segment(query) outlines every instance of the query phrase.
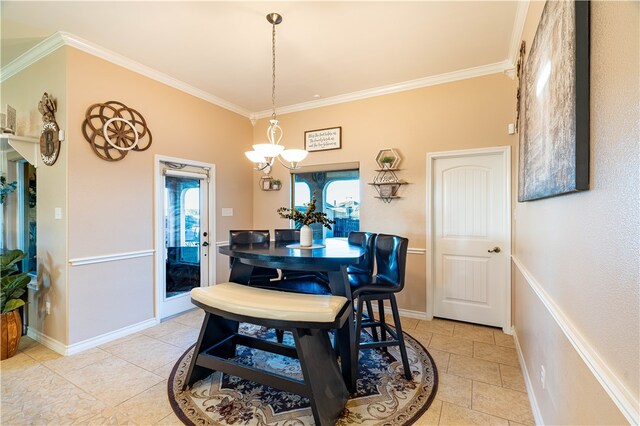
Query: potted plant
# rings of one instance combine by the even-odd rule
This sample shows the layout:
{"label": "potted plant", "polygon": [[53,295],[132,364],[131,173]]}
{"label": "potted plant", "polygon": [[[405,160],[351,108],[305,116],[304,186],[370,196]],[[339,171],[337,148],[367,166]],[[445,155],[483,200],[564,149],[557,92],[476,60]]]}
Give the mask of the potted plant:
{"label": "potted plant", "polygon": [[274,190],[280,190],[281,186],[281,180],[279,179],[272,179],[271,182],[271,188]]}
{"label": "potted plant", "polygon": [[316,211],[316,199],[315,192],[312,196],[311,201],[306,206],[306,211],[303,212],[297,209],[293,208],[292,209],[281,207],[277,210],[278,214],[283,218],[292,220],[301,225],[300,232],[300,247],[309,247],[312,245],[313,237],[313,233],[309,225],[313,223],[319,223],[331,230],[331,224],[335,224],[335,221],[327,218],[327,213]]}
{"label": "potted plant", "polygon": [[0,337],[1,355],[0,359],[4,360],[13,356],[17,351],[18,346],[22,333],[22,324],[18,308],[26,303],[20,298],[24,293],[27,286],[30,282],[31,278],[26,272],[20,273],[18,271],[17,263],[26,257],[25,253],[18,249],[12,250],[0,255],[1,293],[0,291],[1,332]]}
{"label": "potted plant", "polygon": [[395,157],[391,156],[383,156],[380,160],[380,161],[385,169],[390,169],[395,160]]}

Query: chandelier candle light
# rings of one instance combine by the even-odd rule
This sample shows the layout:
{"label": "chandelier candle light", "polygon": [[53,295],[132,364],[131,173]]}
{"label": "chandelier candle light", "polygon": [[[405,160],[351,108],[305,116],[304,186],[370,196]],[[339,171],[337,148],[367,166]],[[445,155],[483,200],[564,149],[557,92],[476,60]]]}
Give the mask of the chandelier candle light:
{"label": "chandelier candle light", "polygon": [[303,149],[286,149],[280,143],[283,133],[276,115],[275,101],[276,79],[276,59],[275,42],[276,26],[282,22],[282,16],[277,13],[270,13],[266,17],[272,26],[272,114],[267,131],[267,139],[269,143],[259,144],[253,145],[253,151],[244,152],[248,159],[255,163],[255,169],[261,171],[271,167],[276,157],[285,168],[294,169],[298,168],[298,164],[306,158],[309,153]]}

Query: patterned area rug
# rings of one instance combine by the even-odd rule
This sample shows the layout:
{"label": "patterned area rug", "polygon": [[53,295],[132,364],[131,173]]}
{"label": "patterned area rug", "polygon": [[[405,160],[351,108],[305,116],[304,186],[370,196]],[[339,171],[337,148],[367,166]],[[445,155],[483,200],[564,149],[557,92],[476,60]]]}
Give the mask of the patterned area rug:
{"label": "patterned area rug", "polygon": [[[183,354],[174,367],[168,382],[169,399],[177,416],[187,425],[258,425],[265,426],[314,425],[309,402],[307,398],[218,372],[197,383],[189,391],[181,391],[193,352],[193,346]],[[351,396],[337,425],[409,425],[418,420],[431,404],[437,389],[437,372],[435,364],[427,350],[417,341],[405,333],[405,339],[413,378],[410,382],[404,378],[402,365],[397,347],[390,347],[388,352],[378,349],[363,350],[360,355],[357,391]],[[238,346],[236,360],[259,368],[302,379],[300,367],[298,360]],[[241,323],[241,333],[275,341],[275,330]],[[293,339],[290,333],[285,333],[285,344],[293,345]],[[363,340],[371,340],[371,336],[363,331]]]}

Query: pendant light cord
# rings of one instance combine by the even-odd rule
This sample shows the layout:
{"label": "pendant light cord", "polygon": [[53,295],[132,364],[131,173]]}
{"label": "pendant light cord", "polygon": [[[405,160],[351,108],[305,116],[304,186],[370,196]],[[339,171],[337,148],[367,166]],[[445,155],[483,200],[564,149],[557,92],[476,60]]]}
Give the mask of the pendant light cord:
{"label": "pendant light cord", "polygon": [[273,110],[272,115],[272,119],[276,119],[275,95],[276,87],[276,48],[275,44],[276,30],[276,25],[275,20],[272,26],[272,108]]}

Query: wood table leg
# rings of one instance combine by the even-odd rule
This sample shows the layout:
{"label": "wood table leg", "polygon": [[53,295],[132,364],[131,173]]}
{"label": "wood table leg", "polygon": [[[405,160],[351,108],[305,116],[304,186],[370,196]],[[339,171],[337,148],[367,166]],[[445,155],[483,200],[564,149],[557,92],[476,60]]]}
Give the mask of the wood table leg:
{"label": "wood table leg", "polygon": [[342,376],[350,392],[356,392],[356,383],[358,375],[358,355],[355,351],[354,317],[351,293],[348,287],[348,279],[346,273],[346,265],[339,271],[329,271],[329,282],[332,294],[337,295],[344,296],[349,300],[350,306],[349,318],[343,327],[336,331],[338,344],[338,351],[341,361]]}

